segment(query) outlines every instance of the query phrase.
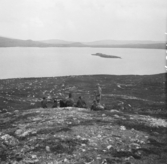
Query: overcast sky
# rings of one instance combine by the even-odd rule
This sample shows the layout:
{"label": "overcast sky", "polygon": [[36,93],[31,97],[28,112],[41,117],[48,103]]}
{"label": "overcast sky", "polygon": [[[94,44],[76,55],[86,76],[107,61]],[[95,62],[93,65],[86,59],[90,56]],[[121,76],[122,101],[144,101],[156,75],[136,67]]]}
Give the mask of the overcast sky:
{"label": "overcast sky", "polygon": [[165,34],[167,23],[167,0],[0,0],[0,36],[4,36],[21,39],[45,40],[48,39],[59,39],[71,41],[90,41],[111,39],[114,40],[146,40],[165,41]]}

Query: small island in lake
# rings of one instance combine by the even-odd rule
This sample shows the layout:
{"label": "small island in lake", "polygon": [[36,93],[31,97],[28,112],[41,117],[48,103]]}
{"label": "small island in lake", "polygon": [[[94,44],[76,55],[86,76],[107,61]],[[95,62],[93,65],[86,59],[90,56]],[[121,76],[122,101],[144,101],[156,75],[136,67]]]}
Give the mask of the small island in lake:
{"label": "small island in lake", "polygon": [[95,53],[97,54],[93,54],[91,55],[98,56],[104,58],[120,58],[121,60],[121,57],[112,55],[108,55],[100,53]]}

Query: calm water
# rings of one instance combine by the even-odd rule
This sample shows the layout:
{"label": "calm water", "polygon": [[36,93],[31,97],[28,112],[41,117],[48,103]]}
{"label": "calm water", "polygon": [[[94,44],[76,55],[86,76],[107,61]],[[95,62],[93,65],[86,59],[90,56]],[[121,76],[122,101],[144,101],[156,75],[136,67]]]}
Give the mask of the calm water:
{"label": "calm water", "polygon": [[[10,78],[25,77],[48,77],[55,76],[74,75],[97,74],[113,74],[117,75],[130,74],[139,74],[141,75],[146,74],[150,74],[165,73],[165,50],[145,49],[123,49],[101,48],[0,48],[0,79]],[[97,56],[93,56],[90,54],[97,53],[97,52],[102,53],[109,55],[114,55],[119,56],[123,59],[102,58]]]}

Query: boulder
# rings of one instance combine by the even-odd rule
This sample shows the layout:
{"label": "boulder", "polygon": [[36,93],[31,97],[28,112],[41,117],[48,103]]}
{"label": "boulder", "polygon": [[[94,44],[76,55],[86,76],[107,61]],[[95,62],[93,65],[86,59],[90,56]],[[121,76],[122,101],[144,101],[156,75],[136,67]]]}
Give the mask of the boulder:
{"label": "boulder", "polygon": [[14,146],[18,145],[19,141],[15,138],[14,137],[9,135],[10,134],[6,134],[2,136],[1,135],[1,139],[6,145],[10,146]]}
{"label": "boulder", "polygon": [[33,129],[19,129],[15,131],[15,134],[19,137],[25,137],[31,135],[29,134],[34,134],[37,132]]}
{"label": "boulder", "polygon": [[101,103],[96,103],[98,104],[94,104],[91,106],[91,110],[96,110],[94,111],[99,110],[104,110],[105,108],[105,106],[100,104]]}

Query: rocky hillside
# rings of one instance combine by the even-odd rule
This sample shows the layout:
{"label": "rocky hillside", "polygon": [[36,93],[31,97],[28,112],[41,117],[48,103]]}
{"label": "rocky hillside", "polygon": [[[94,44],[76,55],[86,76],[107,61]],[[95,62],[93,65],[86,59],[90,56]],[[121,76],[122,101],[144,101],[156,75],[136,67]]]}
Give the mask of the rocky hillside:
{"label": "rocky hillside", "polygon": [[[3,164],[64,164],[109,164],[113,163],[117,164],[165,164],[167,160],[167,112],[165,106],[166,98],[165,93],[165,74],[151,75],[141,76],[129,75],[123,76],[105,75],[83,76],[70,76],[62,77],[40,78],[14,79],[0,80],[0,163]],[[40,101],[43,96],[50,98],[56,97],[59,98],[67,96],[69,92],[73,92],[75,102],[81,94],[87,103],[89,109],[84,109],[71,107],[61,108],[51,108],[53,102],[48,100],[48,108],[44,109],[40,107]],[[101,84],[103,92],[102,99],[102,103],[106,105],[107,110],[101,111],[91,111],[89,108],[92,102],[97,83]]]}
{"label": "rocky hillside", "polygon": [[24,111],[16,111],[13,113],[8,113],[2,114],[0,118],[1,120],[0,145],[1,143],[0,152],[0,157],[1,163],[30,164],[53,164],[57,163],[62,164],[100,164],[104,163],[109,164],[113,163],[122,164],[128,164],[132,163],[139,164],[155,164],[166,163],[167,159],[167,121],[164,119],[159,119],[149,116],[130,114],[126,114],[120,111],[112,109],[107,111],[92,111],[85,109],[68,107],[66,108],[51,108],[43,109],[41,108]]}

